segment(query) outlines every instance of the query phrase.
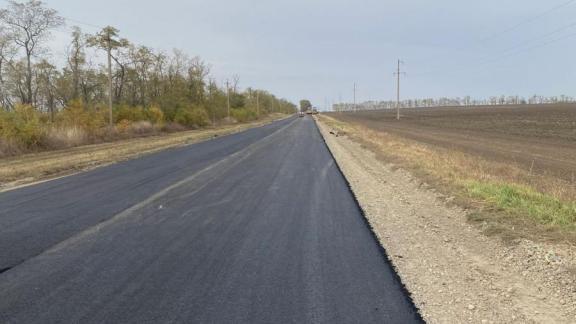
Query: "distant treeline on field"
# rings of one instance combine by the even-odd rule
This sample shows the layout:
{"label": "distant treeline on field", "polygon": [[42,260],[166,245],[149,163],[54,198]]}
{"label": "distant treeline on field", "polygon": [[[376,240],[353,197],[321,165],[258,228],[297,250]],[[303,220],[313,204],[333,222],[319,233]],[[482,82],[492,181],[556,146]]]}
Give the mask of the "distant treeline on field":
{"label": "distant treeline on field", "polygon": [[[441,98],[435,99],[431,98],[421,99],[409,99],[400,101],[400,108],[440,107],[455,106],[476,106],[513,105],[536,104],[576,103],[576,98],[563,95],[559,96],[547,97],[535,95],[531,97],[527,98],[519,96],[493,96],[487,99],[474,99],[469,96],[450,98]],[[351,103],[341,103],[332,105],[333,111],[375,110],[384,109],[392,109],[397,107],[397,101],[370,101],[359,103],[355,105]]]}
{"label": "distant treeline on field", "polygon": [[[219,84],[210,76],[209,66],[199,58],[190,56],[178,50],[167,53],[134,43],[120,36],[118,30],[108,26],[93,34],[87,34],[77,27],[73,27],[64,66],[58,66],[52,59],[51,53],[60,52],[45,46],[52,32],[66,22],[56,11],[47,7],[41,1],[31,0],[23,3],[10,1],[5,9],[0,9],[0,156],[41,148],[54,148],[71,146],[113,136],[118,133],[142,133],[155,131],[197,128],[222,122],[240,122],[253,120],[270,113],[295,113],[297,106],[266,91],[248,88],[240,91],[238,76]],[[109,110],[110,93],[113,110]],[[111,63],[108,71],[108,56]]]}

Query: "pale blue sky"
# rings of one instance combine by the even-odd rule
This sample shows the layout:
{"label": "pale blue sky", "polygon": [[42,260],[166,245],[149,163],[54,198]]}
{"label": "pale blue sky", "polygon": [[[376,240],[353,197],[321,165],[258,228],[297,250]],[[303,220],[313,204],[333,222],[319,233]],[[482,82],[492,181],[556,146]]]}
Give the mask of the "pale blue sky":
{"label": "pale blue sky", "polygon": [[[506,33],[502,32],[519,23],[564,3],[569,0],[491,0],[475,1],[453,0],[284,0],[276,1],[186,0],[140,1],[106,0],[90,1],[46,0],[47,5],[58,10],[63,16],[97,25],[112,25],[120,29],[122,35],[133,42],[164,50],[176,48],[201,57],[212,66],[213,75],[220,81],[235,74],[240,75],[240,85],[262,88],[294,101],[309,97],[317,106],[324,106],[324,97],[329,101],[352,101],[353,82],[358,82],[358,100],[392,99],[395,95],[393,73],[396,59],[403,58],[407,75],[403,80],[403,96],[413,98],[469,95],[476,97],[505,94],[510,95],[576,95],[576,1],[560,9]],[[528,51],[506,52],[509,48],[544,35],[543,41],[525,44],[525,48],[569,35],[574,37]],[[64,42],[64,35],[55,35],[56,42]],[[478,63],[497,58],[495,62],[483,65]],[[80,25],[87,32],[96,29]],[[507,52],[515,55],[503,57]],[[495,34],[499,36],[485,40]]]}

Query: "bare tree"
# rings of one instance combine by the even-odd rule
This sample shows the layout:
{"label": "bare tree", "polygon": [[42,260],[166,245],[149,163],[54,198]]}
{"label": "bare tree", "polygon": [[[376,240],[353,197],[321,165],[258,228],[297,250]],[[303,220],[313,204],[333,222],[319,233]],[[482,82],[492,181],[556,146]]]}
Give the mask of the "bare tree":
{"label": "bare tree", "polygon": [[234,74],[232,78],[232,91],[233,93],[237,93],[239,89],[238,90],[240,80],[240,76],[236,74]]}
{"label": "bare tree", "polygon": [[8,33],[14,42],[24,50],[26,63],[25,85],[22,99],[23,103],[29,104],[33,104],[33,97],[32,80],[33,76],[32,67],[32,58],[36,53],[44,40],[49,36],[50,30],[64,24],[63,18],[57,15],[56,10],[44,7],[42,1],[33,0],[23,3],[19,3],[11,0],[8,8],[0,10],[0,19],[6,26]]}
{"label": "bare tree", "polygon": [[16,50],[7,34],[4,31],[0,26],[0,106],[5,109],[9,109],[12,107],[12,103],[10,94],[9,94],[7,81],[5,77],[6,70],[12,63],[13,57],[16,52]]}
{"label": "bare tree", "polygon": [[45,60],[41,60],[35,67],[37,86],[35,94],[35,101],[42,107],[46,107],[49,113],[51,122],[53,122],[56,109],[56,97],[55,80],[58,76],[58,72],[55,66]]}

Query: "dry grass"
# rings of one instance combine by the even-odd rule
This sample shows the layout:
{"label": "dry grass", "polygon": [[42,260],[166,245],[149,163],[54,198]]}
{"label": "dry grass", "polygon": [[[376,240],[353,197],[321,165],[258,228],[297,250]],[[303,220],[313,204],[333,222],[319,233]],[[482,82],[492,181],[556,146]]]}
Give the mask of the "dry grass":
{"label": "dry grass", "polygon": [[[279,114],[275,114],[256,122],[224,126],[210,129],[187,131],[161,135],[135,138],[107,143],[80,146],[62,150],[30,154],[0,159],[0,191],[7,190],[25,184],[56,177],[136,157],[168,148],[190,144],[218,136],[235,133],[246,129],[262,125],[287,116]],[[75,139],[75,132],[67,130],[57,133],[54,137],[66,142]]]}
{"label": "dry grass", "polygon": [[21,145],[20,145],[13,140],[12,139],[4,138],[0,137],[0,158],[4,156],[10,156],[17,155],[22,153]]}
{"label": "dry grass", "polygon": [[60,127],[54,127],[47,129],[45,136],[43,138],[43,146],[55,149],[68,148],[84,144],[88,142],[88,134],[83,128],[79,127],[67,127],[64,126]]}
{"label": "dry grass", "polygon": [[381,158],[410,170],[419,177],[431,183],[446,194],[455,196],[457,202],[468,207],[476,207],[478,211],[473,215],[472,220],[480,223],[489,231],[494,231],[507,236],[511,235],[510,230],[517,233],[512,236],[540,236],[544,231],[547,239],[556,236],[547,234],[559,231],[574,231],[576,222],[576,187],[574,183],[570,183],[554,177],[543,175],[534,175],[531,171],[513,163],[502,163],[485,160],[478,156],[444,148],[432,146],[380,131],[376,131],[351,123],[345,123],[323,115],[320,119],[331,127],[359,142],[378,154]]}

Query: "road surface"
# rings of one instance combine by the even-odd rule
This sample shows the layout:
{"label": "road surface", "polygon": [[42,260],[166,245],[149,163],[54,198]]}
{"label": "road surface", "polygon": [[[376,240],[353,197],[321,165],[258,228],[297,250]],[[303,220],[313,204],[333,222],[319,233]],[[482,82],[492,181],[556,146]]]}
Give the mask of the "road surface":
{"label": "road surface", "polygon": [[263,127],[189,146],[169,150],[76,175],[0,194],[0,323],[373,323],[409,323],[422,321],[368,227],[353,197],[311,118],[285,119]]}

